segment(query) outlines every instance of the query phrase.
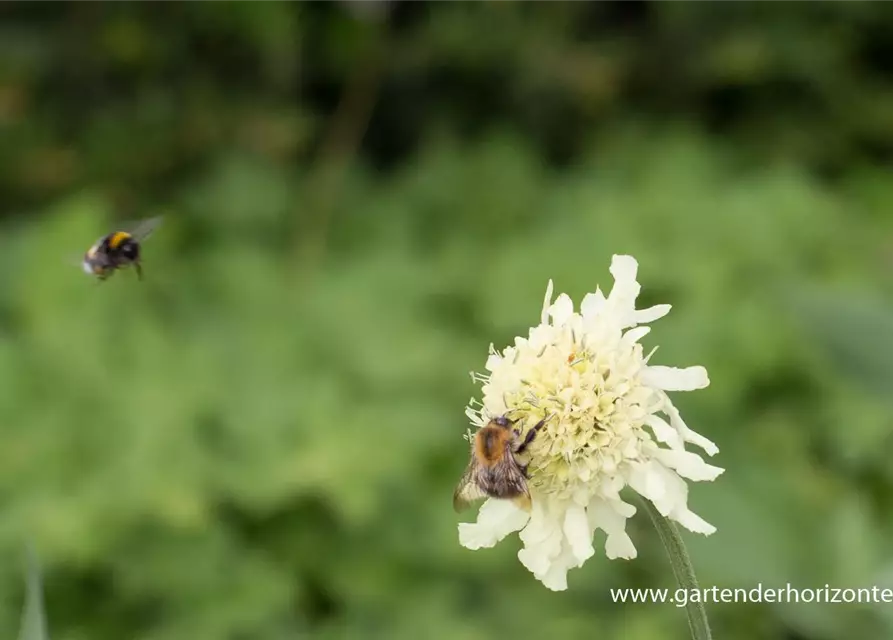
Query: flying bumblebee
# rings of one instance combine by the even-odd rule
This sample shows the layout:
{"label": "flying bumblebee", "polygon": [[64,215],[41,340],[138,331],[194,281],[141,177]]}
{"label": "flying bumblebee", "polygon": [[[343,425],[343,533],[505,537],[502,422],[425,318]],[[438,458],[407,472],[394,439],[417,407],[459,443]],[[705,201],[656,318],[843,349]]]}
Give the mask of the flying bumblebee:
{"label": "flying bumblebee", "polygon": [[471,447],[471,459],[453,495],[453,508],[458,512],[467,507],[474,501],[489,497],[501,499],[509,499],[522,509],[529,511],[531,507],[531,500],[527,484],[527,466],[518,462],[516,456],[522,453],[533,440],[539,430],[546,423],[546,417],[529,430],[522,440],[520,430],[514,427],[515,422],[503,416],[492,419],[486,426],[481,427],[475,435]]}
{"label": "flying bumblebee", "polygon": [[157,227],[161,220],[161,215],[132,224],[127,224],[118,230],[109,233],[101,238],[87,250],[81,264],[85,273],[95,276],[101,281],[105,280],[117,270],[132,264],[139,279],[142,280],[141,256],[141,245]]}

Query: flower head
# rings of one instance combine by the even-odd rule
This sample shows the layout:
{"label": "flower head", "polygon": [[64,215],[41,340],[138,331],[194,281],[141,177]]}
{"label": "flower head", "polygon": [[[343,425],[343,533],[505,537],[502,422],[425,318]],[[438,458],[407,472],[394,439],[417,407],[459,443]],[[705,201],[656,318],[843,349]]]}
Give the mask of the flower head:
{"label": "flower head", "polygon": [[641,288],[636,279],[638,264],[631,256],[614,255],[610,270],[616,283],[606,298],[599,289],[585,296],[577,313],[570,298],[563,293],[552,303],[552,281],[548,285],[540,323],[500,354],[492,348],[485,367],[490,374],[476,377],[483,382],[482,400],[465,411],[476,426],[485,425],[491,417],[507,414],[524,433],[543,418],[548,418],[524,453],[533,507],[528,514],[507,500],[488,499],[480,508],[477,522],[459,524],[460,543],[471,550],[490,546],[517,530],[525,547],[518,553],[520,561],[551,590],[566,590],[568,569],[580,566],[594,554],[593,535],[597,528],[608,534],[604,549],[608,558],[635,558],[636,549],[625,530],[626,520],[636,512],[635,507],[623,501],[618,493],[627,485],[653,503],[660,513],[692,531],[710,535],[715,529],[687,508],[688,481],[714,480],[724,469],[706,464],[701,456],[684,448],[690,442],[712,456],[718,447],[687,426],[665,392],[701,389],[710,383],[704,367],[675,368],[649,365],[639,340],[651,330],[643,325],[669,313],[669,304],[636,311],[635,302]]}

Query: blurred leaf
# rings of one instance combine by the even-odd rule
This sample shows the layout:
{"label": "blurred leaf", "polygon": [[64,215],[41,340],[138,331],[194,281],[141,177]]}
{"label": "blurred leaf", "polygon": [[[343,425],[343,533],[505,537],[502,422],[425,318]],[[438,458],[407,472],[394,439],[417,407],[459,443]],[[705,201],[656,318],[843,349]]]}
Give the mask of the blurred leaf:
{"label": "blurred leaf", "polygon": [[878,299],[846,291],[802,293],[793,295],[793,304],[807,333],[836,370],[852,379],[855,383],[885,399],[893,398],[893,307]]}
{"label": "blurred leaf", "polygon": [[[0,451],[0,488],[8,491],[0,543],[8,546],[26,528],[74,568],[54,579],[54,633],[76,638],[78,628],[92,640],[225,638],[238,633],[275,639],[296,631],[325,636],[417,637],[425,618],[446,621],[436,633],[440,638],[487,637],[512,620],[519,632],[622,627],[605,595],[609,587],[643,585],[661,575],[645,564],[596,560],[571,574],[569,597],[547,596],[516,559],[517,540],[475,554],[459,547],[448,497],[466,461],[464,403],[478,391],[465,372],[483,368],[490,342],[503,347],[538,318],[546,280],[577,298],[597,285],[608,290],[610,254],[629,251],[641,261],[642,306],[670,302],[674,309],[646,338],[660,364],[704,364],[715,382],[705,392],[677,398],[688,423],[720,444],[718,463],[730,470],[712,486],[692,487],[690,505],[720,530],[691,549],[705,585],[838,581],[891,550],[876,521],[845,501],[878,493],[877,509],[891,509],[876,479],[819,467],[811,457],[828,419],[845,407],[859,423],[882,424],[870,407],[853,406],[835,368],[816,369],[805,355],[811,345],[769,281],[804,286],[816,260],[844,278],[870,271],[867,255],[840,261],[838,247],[859,237],[844,222],[850,212],[809,176],[794,170],[739,171],[725,147],[683,130],[647,135],[628,129],[603,142],[600,153],[558,175],[537,161],[524,142],[501,133],[470,146],[434,140],[411,169],[380,180],[365,171],[347,174],[333,213],[329,250],[311,278],[291,267],[289,244],[273,239],[307,187],[282,167],[238,153],[194,177],[145,251],[147,281],[139,284],[122,273],[101,286],[53,261],[71,245],[80,248],[102,229],[107,203],[93,194],[63,200],[39,224],[27,225],[9,237],[19,254],[41,257],[5,294],[18,322],[0,361],[4,446]],[[753,621],[743,609],[728,609],[717,622],[717,629],[815,628],[780,610]],[[831,535],[803,539],[802,531],[825,523],[835,500],[843,501]],[[645,637],[680,612],[659,610],[635,632]],[[660,550],[652,535],[631,531],[644,559]],[[853,564],[847,549],[855,537],[873,541]],[[870,470],[868,459],[855,455],[853,464]],[[844,627],[823,625],[838,640]]]}

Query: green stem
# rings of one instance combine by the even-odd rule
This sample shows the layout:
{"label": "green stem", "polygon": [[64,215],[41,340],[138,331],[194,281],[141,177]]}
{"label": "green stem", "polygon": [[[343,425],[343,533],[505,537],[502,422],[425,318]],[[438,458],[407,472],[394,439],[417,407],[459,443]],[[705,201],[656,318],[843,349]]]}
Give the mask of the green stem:
{"label": "green stem", "polygon": [[704,605],[700,598],[690,597],[694,590],[699,590],[699,586],[689,557],[678,529],[673,522],[663,516],[649,500],[642,498],[641,500],[655,527],[669,556],[672,568],[679,586],[687,591],[686,606],[686,611],[693,640],[711,640],[711,634]]}

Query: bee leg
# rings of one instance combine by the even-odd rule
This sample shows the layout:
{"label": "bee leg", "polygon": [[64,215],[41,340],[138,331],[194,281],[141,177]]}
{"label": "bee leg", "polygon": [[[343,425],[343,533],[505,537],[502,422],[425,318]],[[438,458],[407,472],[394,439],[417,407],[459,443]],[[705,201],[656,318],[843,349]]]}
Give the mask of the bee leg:
{"label": "bee leg", "polygon": [[134,262],[134,267],[139,280],[141,281],[143,280],[143,276],[141,266],[139,262]]}
{"label": "bee leg", "polygon": [[528,431],[523,441],[517,448],[515,451],[517,453],[522,453],[531,442],[532,442],[540,428],[544,425],[548,418],[549,417],[544,418]]}

